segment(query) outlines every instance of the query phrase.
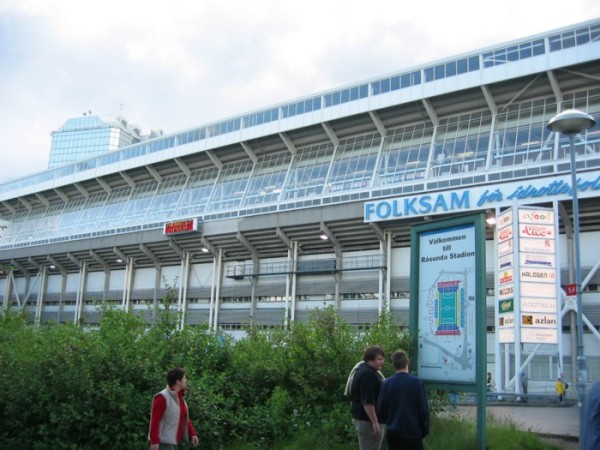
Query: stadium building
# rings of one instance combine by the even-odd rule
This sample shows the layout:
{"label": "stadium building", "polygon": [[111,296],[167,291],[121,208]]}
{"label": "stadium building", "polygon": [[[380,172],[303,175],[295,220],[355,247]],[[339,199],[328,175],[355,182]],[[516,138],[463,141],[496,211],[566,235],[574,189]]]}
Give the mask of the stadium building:
{"label": "stadium building", "polygon": [[[358,327],[369,326],[386,309],[400,324],[408,324],[411,225],[483,210],[493,216],[510,207],[526,205],[551,208],[559,218],[557,250],[561,286],[573,282],[572,211],[568,137],[547,130],[548,121],[559,112],[573,107],[600,119],[600,19],[583,23],[445,59],[134,144],[97,156],[0,185],[0,217],[5,225],[0,238],[0,290],[3,308],[28,309],[36,322],[73,322],[91,326],[99,321],[98,304],[104,302],[152,318],[153,307],[169,292],[174,292],[182,326],[205,324],[237,334],[248,322],[272,328],[307,319],[312,309],[333,305],[347,322]],[[576,136],[584,291],[585,337],[589,380],[600,379],[600,283],[598,243],[600,236],[600,129],[598,125]],[[526,365],[530,380],[553,380],[559,370],[572,374],[571,356],[576,354],[575,318],[566,312],[560,327],[561,345],[542,346]],[[497,352],[497,294],[496,229],[490,225],[487,229],[487,295],[488,365],[493,368]]]}

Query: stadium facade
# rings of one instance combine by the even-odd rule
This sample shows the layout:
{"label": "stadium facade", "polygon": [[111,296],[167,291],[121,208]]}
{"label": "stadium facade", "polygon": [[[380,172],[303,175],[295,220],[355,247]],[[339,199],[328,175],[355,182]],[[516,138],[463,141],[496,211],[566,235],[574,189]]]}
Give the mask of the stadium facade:
{"label": "stadium facade", "polygon": [[[495,215],[508,207],[526,205],[552,208],[560,219],[557,249],[561,286],[573,281],[571,213],[569,139],[547,130],[548,120],[564,109],[577,108],[600,119],[600,18],[591,21],[445,59],[156,138],[0,185],[0,217],[5,225],[0,239],[1,291],[3,307],[28,309],[36,322],[71,322],[93,325],[98,322],[100,301],[152,318],[152,309],[173,288],[182,326],[203,324],[237,333],[247,322],[270,327],[306,319],[312,309],[332,305],[352,326],[368,326],[386,309],[402,324],[408,324],[411,226],[428,220],[481,211]],[[584,285],[585,340],[589,379],[600,379],[600,347],[597,340],[600,321],[600,260],[597,243],[600,236],[600,129],[597,125],[576,137]],[[545,345],[526,363],[530,379],[552,380],[560,370],[571,374],[571,356],[575,354],[575,319],[568,313],[562,317],[560,345]],[[497,275],[495,228],[487,227],[487,295],[488,365],[495,363]]]}

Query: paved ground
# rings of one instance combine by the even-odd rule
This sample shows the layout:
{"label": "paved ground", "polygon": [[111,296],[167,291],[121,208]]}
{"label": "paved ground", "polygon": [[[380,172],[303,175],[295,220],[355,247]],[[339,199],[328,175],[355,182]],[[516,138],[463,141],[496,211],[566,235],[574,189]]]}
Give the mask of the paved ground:
{"label": "paved ground", "polygon": [[[488,405],[486,409],[488,420],[496,419],[501,420],[505,419],[510,421],[523,431],[531,431],[546,437],[548,442],[565,450],[578,449],[579,423],[579,413],[577,405],[553,406],[546,406],[508,405],[504,406]],[[474,418],[476,414],[476,408],[472,406],[459,406],[458,408],[461,414]]]}

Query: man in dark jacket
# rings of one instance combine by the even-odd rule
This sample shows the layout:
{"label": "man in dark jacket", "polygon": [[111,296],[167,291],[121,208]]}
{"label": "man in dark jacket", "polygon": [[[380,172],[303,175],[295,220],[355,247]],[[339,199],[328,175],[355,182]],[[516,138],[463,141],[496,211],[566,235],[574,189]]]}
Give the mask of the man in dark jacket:
{"label": "man in dark jacket", "polygon": [[377,413],[380,421],[386,424],[387,441],[389,450],[423,450],[423,440],[429,432],[430,417],[427,397],[423,381],[417,377],[408,373],[410,361],[405,351],[397,350],[392,354],[392,363],[397,373],[383,382],[377,406]]}
{"label": "man in dark jacket", "polygon": [[376,411],[376,407],[383,376],[380,371],[384,363],[384,351],[379,346],[370,346],[365,350],[362,363],[356,366],[353,370],[350,392],[352,401],[352,415],[353,423],[358,435],[359,446],[360,450],[380,450],[383,439],[383,427],[378,419]]}
{"label": "man in dark jacket", "polygon": [[585,429],[585,435],[584,444],[581,448],[584,450],[600,450],[600,381],[596,381],[590,390],[587,400],[587,407]]}

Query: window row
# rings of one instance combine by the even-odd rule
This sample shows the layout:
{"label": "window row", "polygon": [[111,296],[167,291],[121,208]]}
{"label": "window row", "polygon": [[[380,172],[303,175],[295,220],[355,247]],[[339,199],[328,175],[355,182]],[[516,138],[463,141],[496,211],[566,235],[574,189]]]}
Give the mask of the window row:
{"label": "window row", "polygon": [[[466,73],[544,54],[547,47],[551,52],[599,41],[600,37],[600,24],[594,24],[543,38],[526,41],[506,47],[502,47],[476,55],[466,57],[418,70],[374,81],[369,84],[358,85],[325,94],[321,96],[299,101],[232,119],[179,134],[175,137],[161,138],[150,143],[134,144],[134,148],[127,148],[113,152],[115,155],[109,158],[101,158],[83,165],[75,163],[65,170],[55,169],[4,185],[3,192],[69,175],[73,173],[139,156],[145,154],[236,131],[241,129],[260,125],[274,121],[365,98],[371,95],[376,95]],[[88,120],[81,118],[77,120]]]}

